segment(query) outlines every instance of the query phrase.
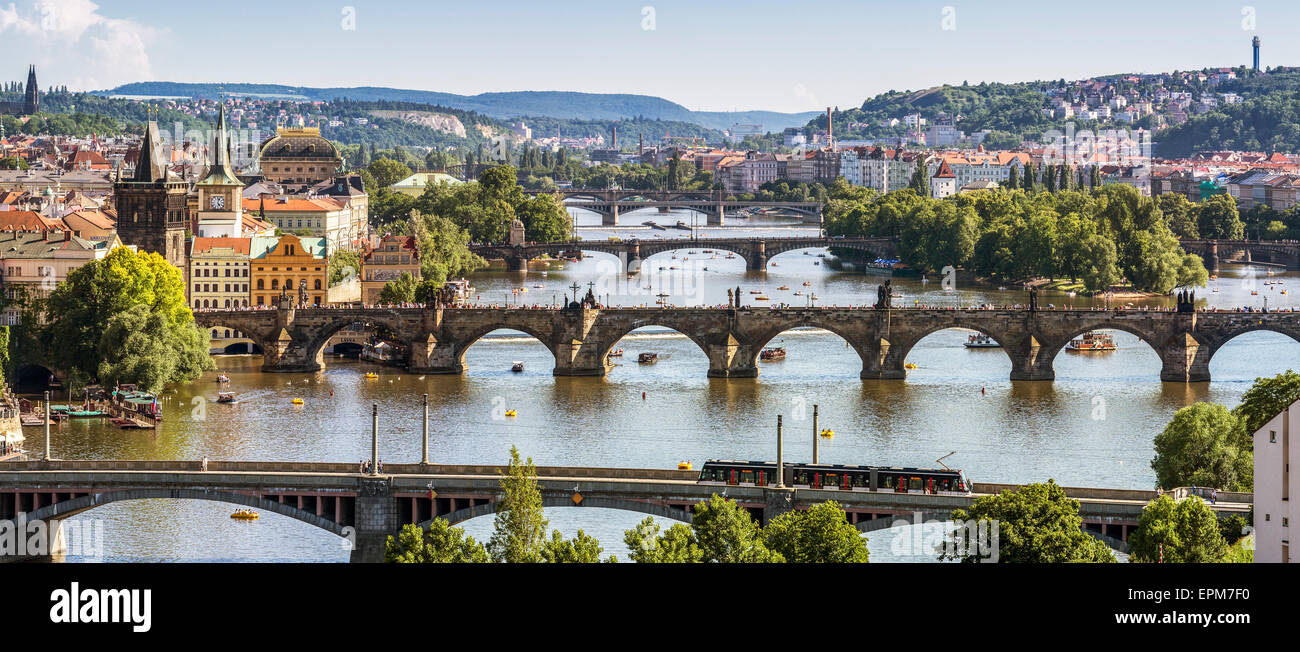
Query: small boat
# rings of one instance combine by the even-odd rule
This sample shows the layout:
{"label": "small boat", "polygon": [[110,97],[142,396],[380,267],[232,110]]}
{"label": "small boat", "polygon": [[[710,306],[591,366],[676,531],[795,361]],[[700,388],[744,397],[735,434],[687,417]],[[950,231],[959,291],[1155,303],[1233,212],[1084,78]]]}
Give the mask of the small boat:
{"label": "small boat", "polygon": [[71,410],[67,412],[67,416],[74,418],[96,418],[104,416],[105,412],[94,410]]}
{"label": "small boat", "polygon": [[988,336],[983,334],[974,334],[969,336],[967,342],[963,343],[966,348],[1000,348],[1001,345]]}
{"label": "small boat", "polygon": [[240,509],[231,514],[231,519],[242,520],[255,520],[259,519],[259,513],[248,509]]}
{"label": "small boat", "polygon": [[776,288],[779,290],[783,291],[787,291],[790,289],[789,286],[783,285]]}
{"label": "small boat", "polygon": [[237,395],[233,392],[220,392],[216,401],[218,403],[235,403],[237,400]]}
{"label": "small boat", "polygon": [[834,438],[834,431],[831,429],[822,429],[819,433],[820,436],[824,438]]}
{"label": "small boat", "polygon": [[618,348],[611,351],[608,355],[608,357],[621,357],[624,355],[624,351],[622,348]]}
{"label": "small boat", "polygon": [[1066,350],[1080,352],[1107,351],[1112,351],[1118,348],[1113,339],[1113,336],[1109,333],[1098,331],[1088,331],[1082,335],[1082,337],[1071,340],[1066,346]]}
{"label": "small boat", "polygon": [[377,373],[371,372],[366,372],[363,377],[367,379],[376,379],[379,377]]}
{"label": "small boat", "polygon": [[657,360],[657,353],[649,352],[643,352],[638,355],[638,363],[645,364],[654,364]]}
{"label": "small boat", "polygon": [[522,288],[518,288],[518,291],[522,293],[524,293],[528,292],[528,288],[526,287],[520,287]]}
{"label": "small boat", "polygon": [[812,283],[808,281],[806,281],[801,284],[805,287],[811,287]]}
{"label": "small boat", "polygon": [[804,293],[801,291],[797,291],[793,293],[793,296],[804,296]]}
{"label": "small boat", "polygon": [[678,470],[693,470],[693,464],[689,461],[680,461],[677,466]]}
{"label": "small boat", "polygon": [[762,290],[750,290],[749,293],[755,295],[762,294]]}
{"label": "small boat", "polygon": [[820,264],[820,261],[814,261],[814,265],[817,266],[821,265]]}
{"label": "small boat", "polygon": [[760,296],[762,295],[755,297],[755,300],[760,301],[766,301],[770,300],[770,298],[766,296]]}
{"label": "small boat", "polygon": [[905,369],[915,369],[919,367],[914,363],[909,362],[904,365]]}
{"label": "small boat", "polygon": [[533,288],[538,289],[543,289],[545,286],[542,284],[535,284],[533,287]]}
{"label": "small boat", "polygon": [[774,361],[786,359],[786,351],[784,347],[771,347],[763,349],[760,353],[760,360],[769,361]]}
{"label": "small boat", "polygon": [[713,250],[712,250],[707,249],[703,250],[703,253],[709,254],[713,253]]}
{"label": "small boat", "polygon": [[524,371],[524,363],[521,361],[514,361],[511,368],[511,371],[516,373]]}
{"label": "small boat", "polygon": [[733,254],[729,253],[725,258],[726,259],[734,259],[737,257]]}
{"label": "small boat", "polygon": [[224,374],[219,374],[216,380],[219,383],[230,383],[230,378]]}
{"label": "small boat", "polygon": [[1252,290],[1250,294],[1253,296],[1258,295],[1258,291]]}
{"label": "small boat", "polygon": [[509,410],[506,410],[504,414],[507,417],[517,417],[517,411],[513,409]]}
{"label": "small boat", "polygon": [[297,405],[302,405],[306,402],[301,398],[293,398],[291,402],[292,404]]}

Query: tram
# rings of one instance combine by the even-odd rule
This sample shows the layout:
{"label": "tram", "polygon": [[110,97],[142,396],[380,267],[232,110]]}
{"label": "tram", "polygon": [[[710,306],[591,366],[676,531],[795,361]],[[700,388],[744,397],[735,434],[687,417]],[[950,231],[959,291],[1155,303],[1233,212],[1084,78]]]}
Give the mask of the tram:
{"label": "tram", "polygon": [[[894,493],[915,493],[957,495],[970,495],[972,486],[961,469],[932,469],[901,467],[789,463],[784,467],[784,484],[795,488]],[[776,462],[762,461],[707,460],[701,468],[698,483],[705,485],[759,486],[776,486]]]}

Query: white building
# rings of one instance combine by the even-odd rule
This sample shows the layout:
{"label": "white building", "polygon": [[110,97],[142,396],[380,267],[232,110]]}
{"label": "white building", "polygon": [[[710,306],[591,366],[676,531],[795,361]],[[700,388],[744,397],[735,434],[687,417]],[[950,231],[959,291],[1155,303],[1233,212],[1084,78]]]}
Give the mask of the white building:
{"label": "white building", "polygon": [[1290,446],[1290,422],[1300,420],[1300,400],[1293,403],[1254,433],[1254,515],[1255,559],[1256,563],[1290,563],[1290,520],[1297,516],[1297,510],[1289,500],[1290,478],[1290,464],[1300,462],[1296,447]]}

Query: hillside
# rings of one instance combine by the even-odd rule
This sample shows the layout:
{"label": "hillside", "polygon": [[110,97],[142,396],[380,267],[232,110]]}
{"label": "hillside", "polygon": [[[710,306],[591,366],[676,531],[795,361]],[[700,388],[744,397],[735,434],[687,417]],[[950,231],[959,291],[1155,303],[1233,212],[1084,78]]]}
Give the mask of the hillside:
{"label": "hillside", "polygon": [[734,123],[759,123],[768,131],[779,131],[787,127],[802,125],[818,112],[786,113],[763,111],[720,112],[694,111],[659,97],[629,94],[604,94],[561,91],[528,91],[485,93],[471,96],[440,92],[379,87],[329,88],[296,87],[274,84],[135,82],[95,94],[108,96],[214,98],[221,92],[229,95],[308,102],[345,98],[358,101],[389,101],[428,104],[476,112],[493,118],[506,119],[524,116],[541,116],[579,120],[616,120],[638,116],[651,119],[679,121],[717,130],[727,129]]}

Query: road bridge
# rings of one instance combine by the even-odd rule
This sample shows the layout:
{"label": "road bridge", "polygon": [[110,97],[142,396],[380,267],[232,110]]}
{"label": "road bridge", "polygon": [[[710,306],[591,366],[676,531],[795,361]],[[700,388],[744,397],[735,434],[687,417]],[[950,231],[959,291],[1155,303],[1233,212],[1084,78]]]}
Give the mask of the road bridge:
{"label": "road bridge", "polygon": [[525,272],[529,261],[544,256],[563,257],[581,252],[595,252],[612,254],[620,259],[622,269],[631,274],[638,273],[644,259],[656,254],[670,251],[706,249],[733,253],[745,260],[747,269],[757,271],[766,269],[770,259],[780,254],[803,249],[832,247],[856,251],[877,258],[892,258],[897,254],[894,238],[767,237],[741,238],[668,238],[604,240],[576,240],[548,243],[488,244],[470,244],[469,250],[485,258],[505,260],[508,270]]}
{"label": "road bridge", "polygon": [[1290,270],[1300,269],[1300,242],[1287,240],[1268,241],[1264,240],[1221,240],[1186,239],[1179,241],[1184,250],[1201,256],[1207,269],[1213,271],[1219,269],[1221,263],[1237,262],[1242,263],[1260,263],[1283,266]]}
{"label": "road bridge", "polygon": [[569,307],[334,308],[322,307],[195,311],[194,316],[200,328],[224,327],[238,330],[262,347],[265,372],[314,372],[324,367],[323,349],[331,336],[351,324],[384,331],[407,349],[406,369],[421,374],[457,374],[466,372],[465,355],[470,346],[492,331],[503,329],[523,332],[539,340],[555,357],[554,376],[603,376],[613,367],[608,354],[625,335],[648,325],[676,330],[700,347],[709,360],[709,378],[751,378],[759,376],[758,355],[779,334],[795,328],[820,328],[841,336],[862,360],[861,379],[905,379],[907,355],[920,340],[942,329],[963,328],[985,334],[999,344],[1012,363],[1010,380],[1049,381],[1054,379],[1054,359],[1070,340],[1090,330],[1110,329],[1131,333],[1156,352],[1162,363],[1160,379],[1169,382],[1209,382],[1209,363],[1216,351],[1233,338],[1254,331],[1275,331],[1300,342],[1300,312],[1178,312],[1158,310],[1041,310],[954,308],[911,308],[878,310],[871,307],[751,308],[700,307],[630,308],[585,307],[574,303]]}
{"label": "road bridge", "polygon": [[[348,539],[353,562],[382,562],[386,539],[406,524],[427,525],[432,518],[445,518],[453,524],[495,512],[500,496],[500,465],[384,464],[384,474],[362,474],[354,463],[208,461],[205,469],[200,461],[50,461],[0,462],[0,520],[59,521],[121,500],[190,499],[214,501],[284,515]],[[536,469],[544,506],[593,507],[625,510],[688,522],[692,519],[691,506],[718,494],[735,501],[764,525],[778,514],[835,499],[846,510],[849,521],[865,532],[883,528],[900,518],[911,522],[918,516],[945,519],[952,509],[968,507],[977,496],[1015,489],[1018,485],[974,484],[974,495],[905,493],[875,491],[699,484],[696,471],[585,467],[541,467]],[[1067,495],[1078,500],[1086,528],[1123,542],[1137,522],[1144,506],[1157,495],[1154,491],[1085,488],[1066,488]],[[1223,493],[1213,509],[1222,514],[1249,512],[1252,495]]]}
{"label": "road bridge", "polygon": [[561,189],[548,191],[524,191],[530,194],[555,194],[568,206],[592,211],[602,216],[602,226],[617,226],[620,214],[639,209],[655,208],[663,212],[675,209],[693,210],[706,215],[706,225],[723,225],[727,213],[745,209],[772,208],[791,211],[802,215],[805,222],[821,224],[823,206],[821,202],[742,200],[729,199],[720,191],[626,190],[594,190]]}

